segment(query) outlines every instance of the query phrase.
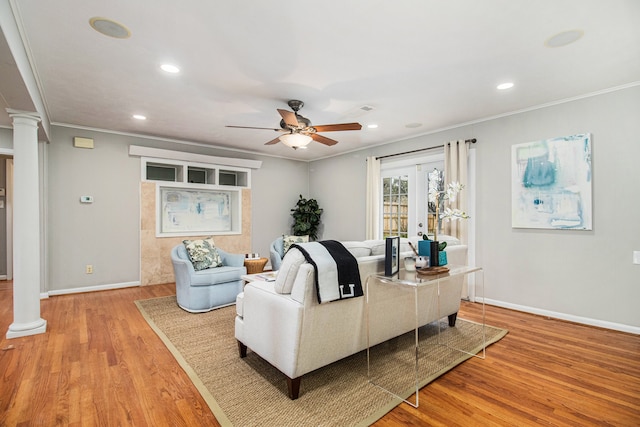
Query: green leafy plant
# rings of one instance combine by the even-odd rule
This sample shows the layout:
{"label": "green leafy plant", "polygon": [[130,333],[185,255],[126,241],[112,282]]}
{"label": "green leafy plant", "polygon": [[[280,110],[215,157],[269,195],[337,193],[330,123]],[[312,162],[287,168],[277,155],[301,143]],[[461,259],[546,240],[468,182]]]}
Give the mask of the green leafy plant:
{"label": "green leafy plant", "polygon": [[295,220],[292,229],[294,235],[298,236],[305,235],[309,235],[310,240],[317,240],[317,234],[320,223],[323,210],[315,199],[304,199],[301,194],[295,208],[291,209],[291,214]]}
{"label": "green leafy plant", "polygon": [[[438,246],[438,250],[443,252],[447,245],[447,242],[445,241],[441,242],[439,242]],[[427,234],[423,234],[422,238],[424,239],[422,240],[428,241],[429,239]]]}

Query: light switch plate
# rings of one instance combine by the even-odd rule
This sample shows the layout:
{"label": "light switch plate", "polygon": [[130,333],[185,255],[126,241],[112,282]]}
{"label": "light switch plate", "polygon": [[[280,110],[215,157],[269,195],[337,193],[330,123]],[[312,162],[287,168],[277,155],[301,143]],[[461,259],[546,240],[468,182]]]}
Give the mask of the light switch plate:
{"label": "light switch plate", "polygon": [[640,251],[633,251],[633,263],[636,264],[640,264]]}

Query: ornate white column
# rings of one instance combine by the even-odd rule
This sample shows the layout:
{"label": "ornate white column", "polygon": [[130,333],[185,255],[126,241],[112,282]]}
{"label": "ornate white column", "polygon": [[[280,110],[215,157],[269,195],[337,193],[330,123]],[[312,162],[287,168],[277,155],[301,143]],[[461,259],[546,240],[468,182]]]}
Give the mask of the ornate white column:
{"label": "ornate white column", "polygon": [[45,333],[47,321],[40,318],[40,240],[38,142],[37,134],[40,117],[35,113],[7,110],[13,121],[14,185],[14,270],[13,283],[14,321],[9,327],[6,337],[11,338]]}

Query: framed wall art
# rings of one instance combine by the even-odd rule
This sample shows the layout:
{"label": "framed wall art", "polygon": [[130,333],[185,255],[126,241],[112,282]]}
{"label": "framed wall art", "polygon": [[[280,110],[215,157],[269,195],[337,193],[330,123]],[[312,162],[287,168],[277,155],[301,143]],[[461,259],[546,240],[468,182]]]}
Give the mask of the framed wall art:
{"label": "framed wall art", "polygon": [[512,145],[512,228],[521,228],[592,230],[592,180],[591,157],[591,135],[587,133]]}
{"label": "framed wall art", "polygon": [[392,276],[398,273],[400,268],[399,258],[400,254],[400,236],[395,236],[393,237],[387,237],[385,243],[385,276]]}
{"label": "framed wall art", "polygon": [[183,236],[211,234],[238,234],[240,222],[239,217],[241,210],[239,190],[192,188],[182,186],[160,185],[157,194],[158,208],[157,235],[161,237],[177,235]]}

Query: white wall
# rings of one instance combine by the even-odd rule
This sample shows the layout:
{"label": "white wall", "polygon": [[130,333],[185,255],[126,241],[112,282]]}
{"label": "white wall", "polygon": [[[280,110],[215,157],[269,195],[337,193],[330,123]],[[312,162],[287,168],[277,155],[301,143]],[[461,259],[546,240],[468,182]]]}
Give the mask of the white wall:
{"label": "white wall", "polygon": [[0,126],[0,149],[8,149],[12,150],[13,148],[13,136],[12,129],[2,128]]}
{"label": "white wall", "polygon": [[[640,265],[632,265],[632,250],[640,250],[640,222],[635,218],[640,210],[640,174],[638,164],[640,157],[640,85],[629,88],[462,127],[405,141],[310,163],[310,196],[316,198],[325,209],[323,238],[364,239],[364,215],[366,156],[384,154],[437,145],[453,139],[477,138],[477,219],[477,264],[485,268],[486,297],[491,303],[592,324],[640,333]],[[511,224],[511,148],[513,144],[586,132],[592,132],[594,231],[512,229]]]}
{"label": "white wall", "polygon": [[[139,197],[140,163],[138,158],[128,156],[127,137],[55,127],[52,130],[52,140],[48,147],[47,187],[48,197],[47,216],[48,258],[47,291],[94,286],[119,284],[139,281],[139,217]],[[94,138],[95,149],[73,148],[73,136]],[[91,204],[79,203],[82,195],[92,196],[95,201]],[[93,265],[94,274],[84,274],[87,263]]]}
{"label": "white wall", "polygon": [[252,173],[252,252],[256,252],[269,259],[269,247],[272,241],[284,234],[292,234],[292,222],[291,209],[295,207],[300,195],[307,198],[309,193],[308,176],[308,163],[272,157],[259,157],[263,162],[261,168]]}
{"label": "white wall", "polygon": [[[294,206],[299,194],[308,195],[308,163],[210,148],[128,136],[54,126],[52,141],[48,147],[48,208],[48,291],[61,291],[79,288],[111,286],[134,283],[140,281],[140,209],[139,204],[140,158],[128,156],[129,144],[219,156],[263,160],[263,167],[252,174],[252,249],[268,257],[268,246],[277,236],[290,231],[290,209]],[[94,138],[95,149],[73,148],[73,136]],[[81,195],[93,196],[94,204],[83,204],[78,201]],[[94,274],[85,274],[85,264],[93,264]]]}

